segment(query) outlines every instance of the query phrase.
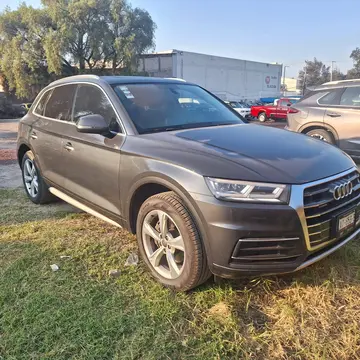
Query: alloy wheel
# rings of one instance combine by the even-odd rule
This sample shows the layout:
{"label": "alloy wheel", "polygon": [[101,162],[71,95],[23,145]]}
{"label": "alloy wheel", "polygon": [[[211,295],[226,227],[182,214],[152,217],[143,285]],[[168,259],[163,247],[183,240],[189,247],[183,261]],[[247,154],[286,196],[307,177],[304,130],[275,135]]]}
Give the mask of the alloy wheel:
{"label": "alloy wheel", "polygon": [[28,159],[25,160],[24,165],[23,173],[25,186],[28,193],[34,199],[37,195],[39,190],[38,177],[37,171],[35,166],[32,160]]}
{"label": "alloy wheel", "polygon": [[142,226],[142,239],[146,255],[150,263],[157,273],[167,279],[175,279],[180,276],[184,268],[185,260],[185,248],[183,238],[176,223],[168,214],[161,210],[152,210],[145,216]]}
{"label": "alloy wheel", "polygon": [[310,136],[316,138],[325,142],[327,142],[327,140],[324,136],[320,134],[314,133],[315,134],[311,134]]}

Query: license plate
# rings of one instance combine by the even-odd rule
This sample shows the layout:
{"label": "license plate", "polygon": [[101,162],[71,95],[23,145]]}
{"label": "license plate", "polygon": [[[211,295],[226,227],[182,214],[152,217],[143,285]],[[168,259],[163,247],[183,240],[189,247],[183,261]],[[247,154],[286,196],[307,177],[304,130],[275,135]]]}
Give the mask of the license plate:
{"label": "license plate", "polygon": [[346,214],[339,217],[338,220],[338,233],[343,233],[353,228],[355,223],[355,210],[354,210],[351,212]]}

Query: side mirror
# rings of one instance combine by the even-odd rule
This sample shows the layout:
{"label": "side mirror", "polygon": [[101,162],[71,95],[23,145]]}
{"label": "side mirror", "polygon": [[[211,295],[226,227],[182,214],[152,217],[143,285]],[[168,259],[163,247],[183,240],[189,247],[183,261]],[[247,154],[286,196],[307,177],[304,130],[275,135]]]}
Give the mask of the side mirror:
{"label": "side mirror", "polygon": [[81,133],[85,133],[100,134],[106,133],[109,131],[109,127],[104,118],[104,117],[98,114],[90,114],[92,115],[87,115],[80,117],[78,122],[77,125],[77,131]]}

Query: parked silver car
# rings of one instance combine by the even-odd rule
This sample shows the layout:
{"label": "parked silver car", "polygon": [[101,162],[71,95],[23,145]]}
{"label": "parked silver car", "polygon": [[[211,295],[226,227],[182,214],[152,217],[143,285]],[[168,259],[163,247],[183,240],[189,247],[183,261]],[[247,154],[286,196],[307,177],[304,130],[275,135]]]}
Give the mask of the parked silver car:
{"label": "parked silver car", "polygon": [[336,145],[346,152],[355,159],[360,159],[360,79],[356,80],[349,80],[329,82],[317,87],[290,108],[287,116],[288,122],[287,129],[293,131],[305,134]]}

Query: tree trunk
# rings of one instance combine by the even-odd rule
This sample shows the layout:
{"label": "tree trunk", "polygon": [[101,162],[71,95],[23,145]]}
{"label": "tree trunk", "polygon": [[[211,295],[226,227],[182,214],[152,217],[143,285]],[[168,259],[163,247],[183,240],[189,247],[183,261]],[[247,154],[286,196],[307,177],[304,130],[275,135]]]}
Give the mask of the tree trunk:
{"label": "tree trunk", "polygon": [[79,66],[81,73],[83,69],[84,71],[85,69],[85,61],[83,57],[80,57],[79,60]]}
{"label": "tree trunk", "polygon": [[112,64],[112,72],[114,76],[116,72],[117,62],[117,58],[116,53],[113,57]]}

